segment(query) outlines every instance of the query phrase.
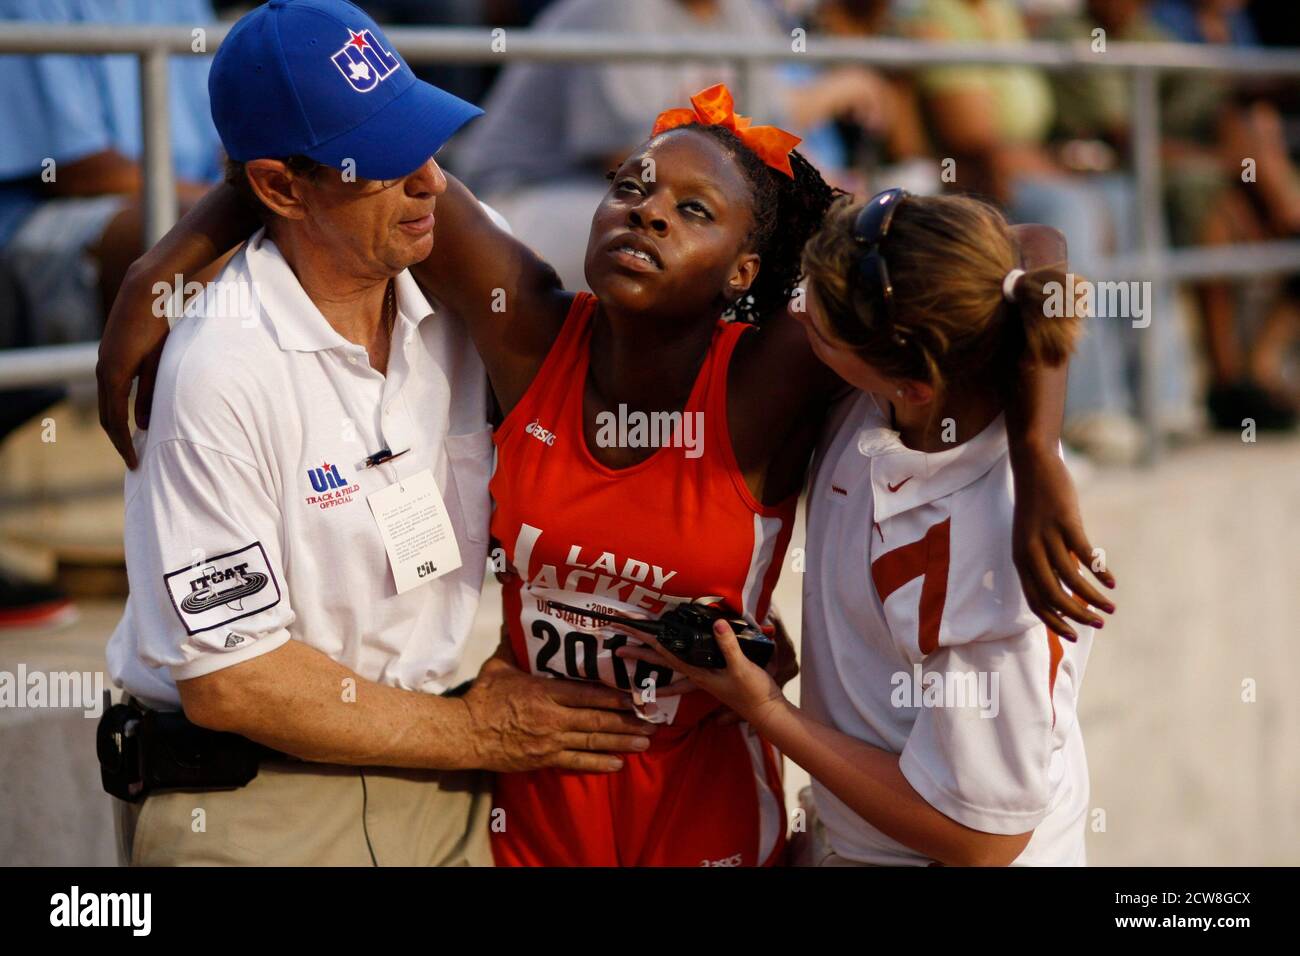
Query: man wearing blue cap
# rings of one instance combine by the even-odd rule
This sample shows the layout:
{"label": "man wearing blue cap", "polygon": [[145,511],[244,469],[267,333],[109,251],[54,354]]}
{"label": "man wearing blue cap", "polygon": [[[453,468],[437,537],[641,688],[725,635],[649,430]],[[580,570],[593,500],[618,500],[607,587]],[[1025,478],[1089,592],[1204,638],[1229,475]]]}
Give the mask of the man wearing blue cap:
{"label": "man wearing blue cap", "polygon": [[[168,339],[159,368],[150,427],[134,436],[139,465],[125,480],[129,603],[108,647],[109,671],[129,697],[100,747],[134,736],[142,756],[104,760],[106,786],[133,801],[119,803],[124,856],[133,863],[487,864],[490,794],[483,771],[551,766],[614,770],[620,764],[608,751],[644,749],[647,731],[613,689],[539,680],[490,662],[464,696],[445,696],[470,633],[486,562],[491,435],[486,374],[464,327],[454,316],[433,311],[406,268],[430,255],[436,204],[447,183],[432,155],[479,109],[417,79],[370,18],[344,0],[273,0],[239,20],[217,53],[209,79],[213,118],[231,160],[230,178],[257,202],[264,223]],[[260,759],[255,777],[239,770]]]}

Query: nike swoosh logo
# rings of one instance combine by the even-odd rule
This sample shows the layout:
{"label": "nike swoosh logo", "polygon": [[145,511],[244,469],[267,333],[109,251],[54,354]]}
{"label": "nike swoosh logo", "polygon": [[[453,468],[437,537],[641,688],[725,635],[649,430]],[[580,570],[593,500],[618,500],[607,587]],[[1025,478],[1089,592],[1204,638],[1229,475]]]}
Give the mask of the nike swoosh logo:
{"label": "nike swoosh logo", "polygon": [[914,476],[908,476],[896,485],[888,483],[886,484],[890,492],[896,492]]}

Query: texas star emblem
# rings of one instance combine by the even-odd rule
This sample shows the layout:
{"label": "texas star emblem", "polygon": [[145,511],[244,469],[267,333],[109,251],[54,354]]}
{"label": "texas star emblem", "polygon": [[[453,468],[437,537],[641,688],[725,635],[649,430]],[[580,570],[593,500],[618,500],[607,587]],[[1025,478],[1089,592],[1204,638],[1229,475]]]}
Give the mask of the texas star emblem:
{"label": "texas star emblem", "polygon": [[361,93],[368,93],[400,67],[400,62],[392,53],[382,48],[369,30],[355,31],[349,29],[350,39],[331,57],[332,61],[353,89]]}

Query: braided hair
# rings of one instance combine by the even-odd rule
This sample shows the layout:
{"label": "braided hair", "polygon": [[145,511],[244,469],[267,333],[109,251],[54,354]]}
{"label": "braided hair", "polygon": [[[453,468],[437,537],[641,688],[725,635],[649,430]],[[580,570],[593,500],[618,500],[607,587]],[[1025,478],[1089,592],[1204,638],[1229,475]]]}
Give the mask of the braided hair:
{"label": "braided hair", "polygon": [[789,155],[793,178],[769,166],[728,128],[718,125],[688,124],[674,129],[692,129],[710,136],[722,144],[737,161],[754,194],[752,211],[755,225],[748,239],[752,250],[760,256],[761,263],[758,275],[748,292],[731,306],[730,310],[738,320],[756,324],[784,310],[801,278],[801,258],[804,245],[820,226],[827,211],[842,191],[827,184],[817,169],[795,149]]}

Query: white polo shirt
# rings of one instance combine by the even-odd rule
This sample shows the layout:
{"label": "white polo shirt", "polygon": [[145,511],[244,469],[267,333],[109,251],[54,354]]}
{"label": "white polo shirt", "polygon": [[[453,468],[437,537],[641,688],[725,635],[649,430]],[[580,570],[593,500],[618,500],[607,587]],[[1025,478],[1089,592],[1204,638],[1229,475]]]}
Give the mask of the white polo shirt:
{"label": "white polo shirt", "polygon": [[[1091,630],[1081,628],[1078,644],[1050,634],[1026,604],[1011,556],[1012,477],[1002,416],[972,439],[943,452],[923,453],[906,448],[869,394],[857,392],[839,407],[819,452],[807,508],[807,553],[802,640],[802,704],[811,716],[876,747],[899,754],[902,774],[926,801],[950,818],[979,831],[1009,835],[1035,830],[1016,864],[1081,865],[1084,861],[1084,820],[1090,791],[1076,705],[1091,641]],[[883,834],[814,780],[815,800],[835,853],[848,859],[884,865],[924,865],[930,860]]]}
{"label": "white polo shirt", "polygon": [[[141,465],[126,477],[126,553],[130,592],[124,615],[107,647],[112,680],[154,707],[179,708],[176,683],[248,660],[296,638],[373,682],[438,694],[457,667],[470,632],[485,571],[492,452],[486,373],[463,324],[448,312],[435,313],[407,271],[396,277],[397,314],[386,377],[371,368],[365,348],[344,339],[311,302],[273,242],[259,231],[230,263],[197,314],[177,323],[165,347],[157,381],[150,429],[135,436]],[[430,468],[452,521],[462,567],[399,595],[367,495]],[[383,448],[408,453],[376,467],[361,467],[365,458]]]}

